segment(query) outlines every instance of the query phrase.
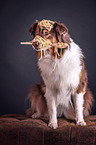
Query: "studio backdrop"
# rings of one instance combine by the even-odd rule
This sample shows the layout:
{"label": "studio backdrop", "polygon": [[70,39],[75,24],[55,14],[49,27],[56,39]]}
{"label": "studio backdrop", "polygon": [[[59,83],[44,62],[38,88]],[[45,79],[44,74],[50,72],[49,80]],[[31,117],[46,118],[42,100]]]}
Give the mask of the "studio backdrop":
{"label": "studio backdrop", "polygon": [[[84,53],[85,57],[85,62],[86,68],[88,72],[88,77],[89,81],[88,86],[91,90],[96,99],[96,33],[96,4],[95,0],[57,0],[49,1],[51,0],[46,1],[42,0],[40,1],[33,0],[29,1],[2,1],[0,7],[0,115],[8,113],[15,113],[19,114],[20,113],[25,114],[26,108],[29,104],[26,105],[25,101],[29,90],[32,85],[40,82],[41,79],[37,67],[37,61],[35,52],[31,46],[20,45],[20,41],[29,41],[33,39],[28,31],[31,25],[37,20],[48,19],[48,20],[57,21],[65,24],[68,28],[70,36],[82,49]],[[92,113],[96,114],[95,105]]]}

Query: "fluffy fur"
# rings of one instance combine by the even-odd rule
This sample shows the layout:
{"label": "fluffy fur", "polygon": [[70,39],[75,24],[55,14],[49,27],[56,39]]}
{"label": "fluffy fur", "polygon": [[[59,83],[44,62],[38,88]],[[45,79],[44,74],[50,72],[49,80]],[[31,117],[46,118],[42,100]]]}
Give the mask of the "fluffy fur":
{"label": "fluffy fur", "polygon": [[[84,61],[84,57],[81,48],[69,37],[68,30],[65,26],[66,25],[60,24],[55,22],[52,29],[49,33],[52,36],[50,40],[49,36],[47,39],[49,39],[53,44],[53,38],[55,42],[63,42],[68,43],[70,47],[64,50],[62,57],[57,59],[56,65],[54,70],[55,61],[54,57],[53,52],[46,50],[46,57],[42,56],[44,57],[39,61],[38,60],[38,65],[43,82],[41,85],[34,85],[31,89],[28,96],[29,96],[31,104],[31,109],[27,110],[27,114],[31,114],[33,119],[42,116],[48,116],[49,118],[49,124],[48,126],[55,129],[58,127],[57,116],[60,117],[63,115],[67,118],[70,119],[75,119],[77,124],[80,125],[86,125],[86,122],[84,121],[84,117],[88,115],[92,105],[93,99],[92,95],[89,89],[87,89],[87,80],[88,82],[87,76],[87,72],[85,69]],[[36,22],[30,29],[31,34],[34,38],[38,29],[38,22]],[[66,29],[66,35],[63,35],[63,38],[61,32],[65,31]],[[37,34],[41,36],[44,38],[46,37],[40,33]],[[40,52],[39,54],[38,52],[37,57],[39,56],[40,58]]]}

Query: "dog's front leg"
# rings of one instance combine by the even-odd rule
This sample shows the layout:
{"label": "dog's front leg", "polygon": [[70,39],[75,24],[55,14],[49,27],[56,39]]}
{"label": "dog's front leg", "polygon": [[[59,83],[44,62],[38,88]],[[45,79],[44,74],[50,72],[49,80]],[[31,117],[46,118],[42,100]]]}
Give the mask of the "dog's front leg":
{"label": "dog's front leg", "polygon": [[57,97],[53,96],[52,90],[47,88],[46,87],[46,91],[45,95],[47,103],[49,116],[49,122],[48,126],[54,129],[56,129],[58,127],[57,122],[57,111],[56,102],[56,98]]}
{"label": "dog's front leg", "polygon": [[83,108],[84,110],[83,104],[84,106],[84,94],[86,93],[78,93],[80,94],[76,93],[75,98],[75,105],[76,119],[76,124],[78,125],[85,126],[86,124],[86,122],[84,121]]}

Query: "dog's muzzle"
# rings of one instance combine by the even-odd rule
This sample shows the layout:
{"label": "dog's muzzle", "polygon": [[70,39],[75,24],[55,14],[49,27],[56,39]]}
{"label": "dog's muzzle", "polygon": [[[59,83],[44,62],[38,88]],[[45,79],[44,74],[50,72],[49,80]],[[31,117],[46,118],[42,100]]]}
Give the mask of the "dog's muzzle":
{"label": "dog's muzzle", "polygon": [[49,41],[40,36],[37,35],[32,41],[32,45],[34,49],[38,51],[45,50],[52,46],[52,43]]}

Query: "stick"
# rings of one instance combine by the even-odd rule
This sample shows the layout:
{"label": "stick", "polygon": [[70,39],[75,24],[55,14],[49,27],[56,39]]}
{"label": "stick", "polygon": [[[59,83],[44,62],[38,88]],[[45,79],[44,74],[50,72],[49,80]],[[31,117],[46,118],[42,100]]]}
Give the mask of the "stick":
{"label": "stick", "polygon": [[20,44],[28,45],[32,45],[32,42],[20,42]]}

